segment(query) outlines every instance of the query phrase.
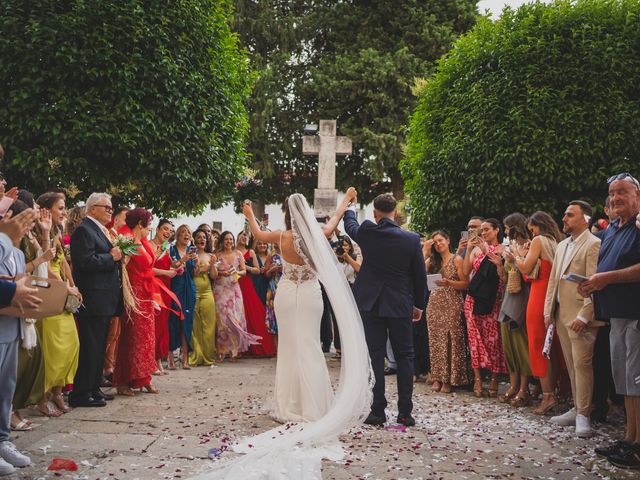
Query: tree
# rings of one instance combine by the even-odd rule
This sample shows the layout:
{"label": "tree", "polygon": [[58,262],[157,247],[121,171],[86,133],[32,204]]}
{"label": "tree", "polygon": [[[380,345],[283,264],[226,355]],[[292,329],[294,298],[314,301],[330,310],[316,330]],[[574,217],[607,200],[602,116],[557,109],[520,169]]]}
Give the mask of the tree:
{"label": "tree", "polygon": [[0,13],[0,112],[0,139],[6,150],[4,170],[12,183],[40,192],[59,187],[71,194],[106,190],[127,200],[165,214],[194,212],[211,202],[214,206],[229,198],[246,162],[244,145],[248,124],[243,101],[248,97],[251,78],[248,61],[227,25],[232,13],[230,0],[124,1],[120,2],[40,0],[33,2],[5,0]]}
{"label": "tree", "polygon": [[416,101],[410,91],[415,78],[429,74],[440,56],[448,50],[457,36],[471,27],[475,20],[476,0],[382,1],[377,2],[324,0],[310,2],[267,0],[236,0],[237,16],[234,25],[251,54],[260,76],[248,104],[252,131],[248,148],[255,166],[263,174],[266,200],[282,199],[283,194],[297,191],[310,195],[316,185],[317,163],[302,156],[301,143],[302,129],[305,123],[314,123],[323,118],[337,118],[339,134],[350,136],[354,142],[354,154],[337,159],[337,187],[344,189],[355,182],[365,202],[382,191],[392,190],[402,197],[402,180],[398,171],[398,162],[401,157],[408,115]]}
{"label": "tree", "polygon": [[580,0],[526,5],[516,11],[505,9],[499,21],[480,20],[473,31],[459,39],[452,50],[440,63],[436,72],[418,91],[418,105],[411,119],[407,158],[402,167],[411,201],[412,222],[418,229],[459,228],[472,214],[498,217],[514,211],[529,213],[539,209],[558,215],[570,200],[580,198],[600,205],[605,198],[607,177],[621,171],[638,172],[640,157],[640,96],[637,86],[640,75],[640,2],[636,0]]}

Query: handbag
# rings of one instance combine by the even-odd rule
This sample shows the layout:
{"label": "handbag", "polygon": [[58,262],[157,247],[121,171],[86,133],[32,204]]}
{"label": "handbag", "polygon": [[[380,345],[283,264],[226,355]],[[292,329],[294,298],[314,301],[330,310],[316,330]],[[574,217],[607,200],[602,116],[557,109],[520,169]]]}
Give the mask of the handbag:
{"label": "handbag", "polygon": [[27,275],[19,273],[15,278],[16,281],[25,276],[28,277],[28,286],[36,289],[35,295],[43,301],[35,308],[24,308],[24,312],[15,306],[10,306],[0,309],[0,315],[12,316],[16,317],[25,318],[40,319],[44,317],[51,317],[59,314],[63,312],[67,298],[67,283],[57,279],[52,279]]}
{"label": "handbag", "polygon": [[507,292],[510,294],[516,294],[522,291],[522,278],[520,273],[518,269],[514,266],[510,266],[508,270],[507,287]]}

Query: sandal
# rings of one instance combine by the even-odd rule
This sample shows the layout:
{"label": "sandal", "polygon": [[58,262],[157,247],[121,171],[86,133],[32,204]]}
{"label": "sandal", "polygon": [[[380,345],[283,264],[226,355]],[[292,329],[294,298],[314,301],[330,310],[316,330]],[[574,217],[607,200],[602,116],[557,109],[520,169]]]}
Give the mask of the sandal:
{"label": "sandal", "polygon": [[[531,412],[538,415],[542,415],[546,414],[557,406],[558,403],[554,393],[543,393],[543,399],[538,407]],[[550,398],[551,400],[545,404],[545,399],[547,399]]]}
{"label": "sandal", "polygon": [[519,391],[517,395],[514,397],[510,403],[511,406],[518,408],[523,407],[530,406],[532,402],[532,398],[528,391]]}
{"label": "sandal", "polygon": [[483,393],[482,378],[476,378],[474,382],[474,384],[473,393],[476,398],[481,398],[483,397]]}
{"label": "sandal", "polygon": [[518,393],[518,390],[512,386],[510,386],[510,388],[502,395],[498,397],[499,402],[504,403],[510,403],[514,397],[516,397]]}
{"label": "sandal", "polygon": [[45,416],[52,418],[60,417],[62,414],[51,401],[44,401],[36,407],[36,410]]}
{"label": "sandal", "polygon": [[117,387],[116,391],[118,395],[127,396],[133,397],[135,394],[133,390],[129,387]]}
{"label": "sandal", "polygon": [[22,419],[16,412],[12,412],[11,420],[10,423],[10,427],[12,431],[30,431],[33,429],[32,425],[30,421],[26,419]]}
{"label": "sandal", "polygon": [[140,392],[146,391],[148,393],[157,394],[160,392],[159,391],[156,387],[151,384],[148,384],[140,388]]}
{"label": "sandal", "polygon": [[496,398],[499,386],[497,378],[495,378],[495,377],[491,379],[488,389],[488,394],[489,398]]}
{"label": "sandal", "polygon": [[452,393],[452,388],[451,384],[447,383],[444,383],[440,391],[441,393],[448,394]]}
{"label": "sandal", "polygon": [[65,414],[70,412],[74,409],[73,408],[65,404],[64,399],[63,399],[61,394],[57,395],[52,395],[52,400],[57,409],[58,410]]}
{"label": "sandal", "polygon": [[441,382],[437,381],[435,381],[432,385],[432,389],[431,387],[432,392],[440,392],[442,388],[442,386]]}

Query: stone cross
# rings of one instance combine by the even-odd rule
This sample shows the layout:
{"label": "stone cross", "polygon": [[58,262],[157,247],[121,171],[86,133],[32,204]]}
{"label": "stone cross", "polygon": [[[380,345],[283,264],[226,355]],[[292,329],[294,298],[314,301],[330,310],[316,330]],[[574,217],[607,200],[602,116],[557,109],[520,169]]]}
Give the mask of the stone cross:
{"label": "stone cross", "polygon": [[352,141],[348,137],[336,136],[336,120],[320,120],[318,135],[303,135],[303,155],[318,155],[319,159],[318,170],[318,188],[314,190],[314,208],[315,214],[318,218],[332,215],[336,208],[338,192],[335,187],[335,179],[336,155],[347,155],[352,153]]}

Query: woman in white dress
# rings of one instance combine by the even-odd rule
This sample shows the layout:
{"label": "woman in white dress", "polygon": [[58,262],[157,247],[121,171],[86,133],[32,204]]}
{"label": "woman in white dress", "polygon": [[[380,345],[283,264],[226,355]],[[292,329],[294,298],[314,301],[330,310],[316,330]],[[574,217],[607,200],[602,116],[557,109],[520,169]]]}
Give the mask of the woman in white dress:
{"label": "woman in white dress", "polygon": [[[321,347],[319,334],[323,308],[322,294],[318,277],[302,248],[302,239],[292,227],[291,216],[287,198],[285,202],[285,231],[264,231],[260,229],[249,201],[244,203],[243,212],[249,223],[253,237],[258,241],[280,244],[283,272],[274,301],[275,314],[279,321],[278,349],[274,395],[275,405],[273,416],[278,422],[308,422],[318,420],[328,411],[333,397],[333,393],[325,358]],[[351,196],[345,196],[333,217],[325,224],[321,226],[325,236],[328,240],[337,226],[351,200]]]}
{"label": "woman in white dress", "polygon": [[[279,327],[274,416],[281,421],[298,422],[297,426],[285,425],[242,440],[234,446],[234,452],[247,453],[199,476],[197,480],[230,479],[290,479],[321,480],[321,458],[339,459],[344,455],[337,436],[348,428],[359,424],[369,411],[373,378],[361,319],[350,288],[326,237],[334,230],[348,206],[358,193],[351,187],[331,220],[321,228],[303,196],[299,194],[291,195],[285,205],[286,231],[260,231],[249,202],[243,208],[253,234],[258,240],[280,244],[283,263],[283,273],[275,298],[275,306]],[[334,398],[319,337],[320,323],[323,308],[319,282],[323,283],[341,331],[342,351],[340,382]]]}

